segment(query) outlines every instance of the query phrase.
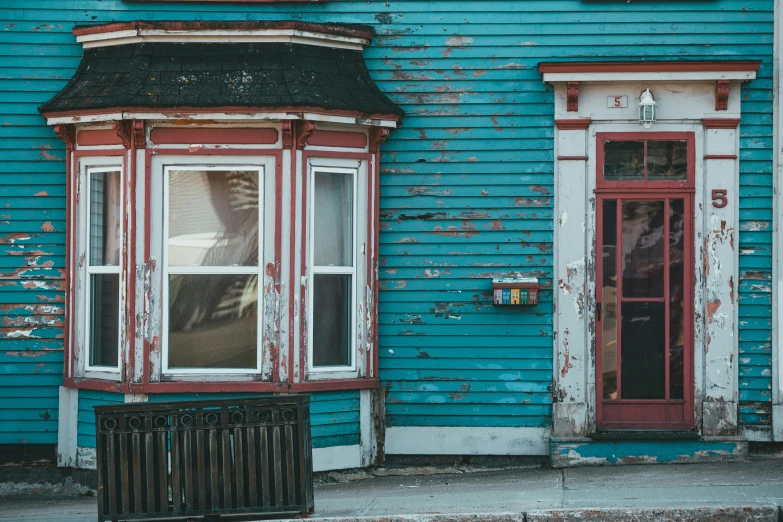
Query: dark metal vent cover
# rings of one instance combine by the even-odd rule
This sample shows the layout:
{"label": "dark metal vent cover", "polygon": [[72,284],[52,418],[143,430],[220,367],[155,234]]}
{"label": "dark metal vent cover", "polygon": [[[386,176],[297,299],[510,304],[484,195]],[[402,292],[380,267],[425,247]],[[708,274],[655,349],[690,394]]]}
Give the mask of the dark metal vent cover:
{"label": "dark metal vent cover", "polygon": [[313,510],[312,455],[308,396],[161,403],[141,403],[95,406],[99,520],[152,520],[214,515],[230,516],[251,515],[268,517],[304,515]]}

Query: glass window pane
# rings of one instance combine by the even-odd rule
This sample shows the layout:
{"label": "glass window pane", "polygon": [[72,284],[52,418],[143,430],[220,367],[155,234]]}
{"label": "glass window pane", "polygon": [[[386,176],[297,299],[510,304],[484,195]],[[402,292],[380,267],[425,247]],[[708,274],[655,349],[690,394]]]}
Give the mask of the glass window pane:
{"label": "glass window pane", "polygon": [[256,266],[258,262],[259,234],[259,171],[227,171],[171,170],[169,174],[169,213],[168,266]]}
{"label": "glass window pane", "polygon": [[242,368],[253,369],[257,367],[258,275],[239,275],[187,274],[189,275],[169,275],[169,305],[168,368]]}
{"label": "glass window pane", "polygon": [[638,141],[606,141],[604,144],[604,178],[609,181],[617,181],[640,180],[644,180],[644,142]]}
{"label": "glass window pane", "polygon": [[662,180],[666,181],[687,179],[687,168],[688,164],[687,141],[647,141],[647,162],[648,180]]}
{"label": "glass window pane", "polygon": [[321,172],[316,171],[314,178],[314,265],[319,266],[338,266],[349,267],[353,265],[353,174]]}
{"label": "glass window pane", "polygon": [[665,302],[622,302],[621,363],[621,399],[664,399],[665,381]]}
{"label": "glass window pane", "polygon": [[663,297],[664,273],[664,243],[665,239],[663,201],[623,201],[622,246],[622,291],[623,297]]}
{"label": "glass window pane", "polygon": [[603,397],[607,399],[617,399],[617,273],[617,200],[604,200],[602,207],[602,232],[603,236],[602,259],[602,355]]}
{"label": "glass window pane", "polygon": [[120,171],[110,172],[90,172],[89,219],[90,234],[89,243],[89,262],[91,266],[119,265],[121,236],[121,203],[120,198],[121,188]]}
{"label": "glass window pane", "polygon": [[89,335],[90,343],[89,359],[92,366],[118,367],[119,349],[119,274],[90,274],[90,331]]}
{"label": "glass window pane", "polygon": [[313,366],[317,367],[330,366],[351,366],[351,359],[352,283],[352,275],[315,274],[314,278],[313,299],[313,336],[312,340],[313,350]]}
{"label": "glass window pane", "polygon": [[669,235],[670,249],[670,349],[670,392],[670,399],[683,399],[684,383],[684,359],[685,339],[684,322],[685,310],[684,259],[685,253],[684,216],[684,201],[680,199],[671,199],[670,204],[670,231]]}

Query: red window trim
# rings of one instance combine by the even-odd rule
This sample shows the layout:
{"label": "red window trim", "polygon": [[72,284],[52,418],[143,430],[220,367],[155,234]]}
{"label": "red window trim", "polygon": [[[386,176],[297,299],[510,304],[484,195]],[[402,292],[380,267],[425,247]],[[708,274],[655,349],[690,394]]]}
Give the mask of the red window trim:
{"label": "red window trim", "polygon": [[[639,132],[625,133],[621,132],[603,133],[596,133],[596,192],[620,190],[650,191],[661,190],[695,190],[695,134],[691,132],[651,132]],[[609,141],[662,141],[665,140],[687,141],[688,162],[687,179],[680,181],[605,181],[603,172],[604,154],[604,142]]]}

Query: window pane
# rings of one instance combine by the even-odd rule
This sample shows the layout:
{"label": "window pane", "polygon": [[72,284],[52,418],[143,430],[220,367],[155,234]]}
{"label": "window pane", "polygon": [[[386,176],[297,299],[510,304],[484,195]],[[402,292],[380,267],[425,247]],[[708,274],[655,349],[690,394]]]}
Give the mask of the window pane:
{"label": "window pane", "polygon": [[622,302],[621,363],[621,399],[664,399],[665,381],[665,302]]}
{"label": "window pane", "polygon": [[169,174],[169,215],[168,266],[256,266],[258,262],[259,234],[259,175],[257,171],[199,171],[171,170]]}
{"label": "window pane", "polygon": [[121,183],[119,170],[110,172],[90,172],[90,179],[89,212],[90,242],[89,263],[92,266],[113,265],[117,267],[120,263],[121,213],[120,190]]}
{"label": "window pane", "polygon": [[313,350],[313,363],[314,367],[329,366],[351,366],[351,322],[352,318],[351,275],[326,275],[318,274],[314,276],[313,301],[313,336],[312,340]]}
{"label": "window pane", "polygon": [[670,355],[670,399],[683,399],[684,387],[684,364],[685,332],[684,328],[685,306],[684,262],[685,256],[684,213],[684,201],[680,199],[671,199],[670,204],[670,231],[669,235],[670,251],[670,313]]}
{"label": "window pane", "polygon": [[664,273],[664,241],[665,241],[663,201],[624,201],[622,207],[623,216],[622,233],[622,291],[623,297],[663,297]]}
{"label": "window pane", "polygon": [[604,179],[611,181],[617,181],[640,180],[644,180],[644,142],[626,141],[606,141],[604,144]]}
{"label": "window pane", "polygon": [[169,275],[169,307],[168,368],[240,368],[255,369],[257,365],[258,276],[254,275]]}
{"label": "window pane", "polygon": [[119,343],[119,274],[91,274],[90,279],[90,353],[89,358],[91,366],[118,367]]}
{"label": "window pane", "polygon": [[687,170],[688,162],[686,141],[647,141],[647,158],[648,180],[683,180],[687,179]]}
{"label": "window pane", "polygon": [[617,200],[604,200],[602,206],[602,233],[603,237],[602,258],[602,356],[603,398],[608,399],[617,399],[617,256]]}
{"label": "window pane", "polygon": [[316,172],[314,176],[314,265],[319,266],[353,266],[353,174]]}

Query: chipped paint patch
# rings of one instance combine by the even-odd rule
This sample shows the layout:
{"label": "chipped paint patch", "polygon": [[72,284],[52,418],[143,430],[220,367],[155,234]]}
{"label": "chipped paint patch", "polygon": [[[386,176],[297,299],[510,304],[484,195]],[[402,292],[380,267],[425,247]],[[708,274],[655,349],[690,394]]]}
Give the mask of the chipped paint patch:
{"label": "chipped paint patch", "polygon": [[578,320],[583,317],[585,305],[586,264],[584,259],[579,259],[566,265],[566,279],[559,281],[558,285],[563,296],[570,298],[573,303]]}

